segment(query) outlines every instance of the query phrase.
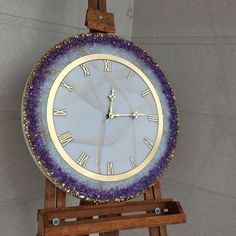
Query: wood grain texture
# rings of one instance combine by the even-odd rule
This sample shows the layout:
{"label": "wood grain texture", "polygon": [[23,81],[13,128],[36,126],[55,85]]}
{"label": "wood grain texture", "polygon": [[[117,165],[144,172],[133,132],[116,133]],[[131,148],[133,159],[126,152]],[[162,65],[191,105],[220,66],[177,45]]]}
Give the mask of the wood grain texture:
{"label": "wood grain texture", "polygon": [[[153,196],[155,200],[161,201],[162,200],[162,196],[161,191],[160,181],[157,181],[152,188],[153,192]],[[165,225],[161,225],[160,227],[159,225],[159,231],[161,236],[167,236],[167,227]]]}
{"label": "wood grain texture", "polygon": [[181,223],[182,221],[179,214],[176,214],[171,216],[165,215],[157,217],[156,215],[152,214],[146,214],[145,217],[142,213],[142,215],[129,216],[115,217],[107,219],[100,219],[83,221],[72,223],[62,224],[58,226],[50,226],[45,227],[45,236],[54,236],[77,235],[82,235],[88,233],[115,231],[129,229],[144,227],[154,227],[157,225],[170,224],[177,223]]}
{"label": "wood grain texture", "polygon": [[[93,202],[89,202],[84,200],[80,200],[80,206],[84,206],[93,205],[95,204]],[[93,216],[91,216],[83,218],[85,221],[85,219],[89,220],[93,219]],[[80,235],[83,236],[89,236],[89,234],[82,234],[84,235]],[[79,218],[81,217],[77,218],[77,222],[78,221],[82,218]]]}
{"label": "wood grain texture", "polygon": [[106,0],[99,0],[98,3],[98,9],[102,11],[106,11],[107,9],[106,4]]}
{"label": "wood grain texture", "polygon": [[174,214],[178,214],[179,211],[177,206],[177,202],[171,201],[163,202],[165,201],[159,202],[155,200],[147,200],[143,201],[130,201],[118,203],[96,204],[77,206],[61,208],[43,209],[39,211],[43,214],[47,214],[49,219],[52,219],[56,217],[63,218],[74,218],[78,216],[78,210],[80,218],[90,217],[96,215],[102,216],[118,214],[131,212],[152,211],[156,208],[159,207],[157,208],[163,209],[169,207],[170,211],[170,213]]}
{"label": "wood grain texture", "polygon": [[[160,232],[159,227],[149,227],[149,235],[152,236],[161,236]],[[152,187],[145,193],[144,198],[146,201],[149,200],[154,200],[153,189]],[[150,211],[146,211],[148,212],[146,213],[150,213]],[[153,211],[153,210],[151,211],[152,213]]]}
{"label": "wood grain texture", "polygon": [[56,206],[57,208],[61,208],[66,206],[66,193],[61,190],[57,188],[56,189]]}
{"label": "wood grain texture", "polygon": [[[55,208],[51,209],[49,208],[40,210],[38,214],[38,219],[40,219],[41,229],[40,227],[41,232],[45,232],[45,236],[62,235],[72,234],[75,235],[85,235],[98,232],[104,236],[115,236],[119,235],[118,231],[121,230],[145,227],[151,227],[150,235],[162,235],[160,230],[155,230],[157,225],[173,224],[185,222],[186,220],[185,214],[182,212],[182,208],[179,208],[179,203],[171,201],[169,202],[159,202],[155,200],[147,200],[143,201],[136,201],[117,203],[84,205],[75,207]],[[58,226],[53,226],[51,223],[53,218],[57,218],[61,219],[61,224]],[[162,213],[158,216],[153,212],[156,207],[160,208]],[[64,219],[70,219],[75,217],[78,221],[68,222],[64,221]],[[167,208],[169,209],[169,213],[164,213],[163,209]],[[94,216],[97,216],[95,220]]]}
{"label": "wood grain texture", "polygon": [[113,33],[115,32],[115,27],[114,16],[112,13],[108,13],[108,12],[95,9],[89,9],[87,10],[86,19],[86,25],[90,30],[94,30],[98,32]]}
{"label": "wood grain texture", "polygon": [[45,201],[44,206],[45,204],[45,208],[52,208],[56,207],[55,201],[56,195],[56,188],[54,184],[52,183],[47,179],[46,178],[45,189]]}
{"label": "wood grain texture", "polygon": [[88,8],[93,9],[98,9],[98,0],[88,0]]}

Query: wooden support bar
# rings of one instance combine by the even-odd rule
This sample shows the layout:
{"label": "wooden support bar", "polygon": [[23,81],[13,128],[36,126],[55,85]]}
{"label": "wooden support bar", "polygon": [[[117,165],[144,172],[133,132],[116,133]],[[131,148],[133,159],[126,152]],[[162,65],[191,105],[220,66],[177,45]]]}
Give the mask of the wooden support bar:
{"label": "wooden support bar", "polygon": [[[41,219],[41,232],[45,232],[45,236],[63,236],[69,234],[82,235],[86,235],[97,232],[101,233],[101,236],[118,236],[119,234],[118,230],[145,227],[149,227],[155,230],[157,225],[182,223],[186,221],[186,218],[179,203],[174,201],[168,202],[158,202],[155,200],[147,200],[145,201],[139,201],[125,202],[113,204],[88,205],[73,207],[46,209],[40,210],[38,214],[38,219]],[[53,226],[51,223],[53,218],[59,218],[61,222],[60,226]],[[153,212],[156,207],[161,208],[161,214],[157,215]],[[79,220],[72,222],[67,222],[63,220],[72,218],[76,218]],[[103,216],[105,217],[93,219],[93,216]],[[158,235],[156,231],[152,230],[153,235]],[[166,213],[164,211],[165,207],[170,210]],[[129,213],[129,215],[123,215],[120,213]]]}
{"label": "wooden support bar", "polygon": [[89,7],[87,11],[85,23],[85,25],[89,28],[90,32],[95,32],[114,33],[115,31],[115,27],[114,16],[113,14],[106,11],[106,0],[89,0]]}
{"label": "wooden support bar", "polygon": [[106,5],[106,0],[99,0],[98,5],[98,9],[102,11],[106,11],[107,10]]}
{"label": "wooden support bar", "polygon": [[119,236],[119,231],[112,231],[114,232],[109,232],[99,233],[99,236]]}
{"label": "wooden support bar", "polygon": [[88,0],[88,8],[93,9],[104,11],[106,11],[106,0]]}
{"label": "wooden support bar", "polygon": [[53,208],[57,205],[55,205],[56,192],[56,188],[54,184],[52,183],[47,179],[46,178],[45,191],[45,208]]}
{"label": "wooden support bar", "polygon": [[159,200],[163,199],[162,198],[161,190],[159,189],[161,189],[160,186],[160,181],[157,181],[153,186],[152,188],[153,192],[154,199]]}
{"label": "wooden support bar", "polygon": [[[99,233],[99,236],[119,236],[119,231],[113,231],[109,232],[105,232]],[[122,216],[120,214],[118,215],[104,216],[98,217],[101,219],[102,219],[110,217],[115,217]]]}
{"label": "wooden support bar", "polygon": [[[160,201],[162,200],[162,196],[161,191],[160,181],[157,181],[152,188],[153,189],[153,193],[154,199]],[[165,225],[161,225],[159,228],[160,234],[162,236],[167,236],[167,227]]]}
{"label": "wooden support bar", "polygon": [[170,208],[171,212],[172,213],[177,215],[178,211],[177,203],[173,201],[169,202],[158,202],[154,200],[147,200],[145,201],[135,201],[116,203],[112,203],[92,205],[87,205],[72,207],[59,208],[49,209],[43,209],[39,211],[43,214],[47,214],[49,220],[55,218],[76,218],[78,215],[78,210],[79,212],[79,218],[83,218],[88,217],[95,216],[97,215],[102,216],[118,214],[132,212],[136,211],[137,212],[145,211],[154,212],[155,208],[157,208],[157,207],[161,209]]}
{"label": "wooden support bar", "polygon": [[92,9],[88,9],[86,19],[86,25],[90,30],[94,30],[98,32],[113,33],[115,32],[115,28],[114,17],[112,13],[110,13],[103,11]]}
{"label": "wooden support bar", "polygon": [[57,188],[56,203],[56,208],[61,208],[66,206],[66,193],[61,190]]}
{"label": "wooden support bar", "polygon": [[[94,205],[94,203],[92,202],[87,201],[83,200],[80,200],[80,206],[85,206]],[[93,216],[91,216],[83,218],[83,220],[87,220],[85,219],[89,220],[93,219]],[[81,220],[81,217],[77,217],[77,219],[76,217],[77,221]],[[83,236],[89,236],[89,234],[82,234],[84,235],[80,235]]]}
{"label": "wooden support bar", "polygon": [[[159,202],[162,201],[162,197],[160,187],[160,181],[157,181],[150,190],[149,189],[145,195],[145,199],[153,199],[159,201]],[[167,236],[167,229],[165,225],[163,225],[153,228],[149,228],[149,234],[152,236]]]}
{"label": "wooden support bar", "polygon": [[93,9],[98,9],[98,0],[88,0],[88,8]]}
{"label": "wooden support bar", "polygon": [[[159,227],[149,227],[149,235],[152,236],[161,236],[160,234]],[[153,188],[150,188],[145,194],[144,196],[145,200],[146,203],[149,200],[154,200],[153,192]],[[148,209],[147,213],[150,213],[150,209],[149,211]],[[154,208],[151,211],[152,212],[153,212]]]}
{"label": "wooden support bar", "polygon": [[82,222],[84,221],[78,222],[70,223],[65,223],[58,226],[49,226],[45,228],[45,235],[50,236],[54,236],[77,235],[82,235],[86,233],[90,233],[103,232],[123,230],[127,229],[145,227],[155,227],[156,225],[169,224],[175,224],[182,223],[183,221],[184,214],[180,215],[178,214],[170,216],[171,218],[167,215],[159,216],[147,214],[148,215],[143,215],[127,216],[117,217],[106,219],[99,219],[88,221]]}

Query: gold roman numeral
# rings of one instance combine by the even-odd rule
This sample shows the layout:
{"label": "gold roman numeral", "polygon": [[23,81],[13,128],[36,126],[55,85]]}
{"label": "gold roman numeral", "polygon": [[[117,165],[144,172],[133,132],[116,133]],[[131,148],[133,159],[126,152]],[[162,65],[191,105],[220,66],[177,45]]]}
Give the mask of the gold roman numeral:
{"label": "gold roman numeral", "polygon": [[146,139],[145,137],[144,142],[150,149],[152,149],[154,144],[147,138]]}
{"label": "gold roman numeral", "polygon": [[85,167],[86,164],[88,160],[89,156],[84,152],[82,152],[82,153],[77,161],[77,162],[80,166]]}
{"label": "gold roman numeral", "polygon": [[72,92],[72,88],[74,88],[70,85],[68,85],[64,80],[61,84],[61,86],[65,87],[69,92]]}
{"label": "gold roman numeral", "polygon": [[133,72],[133,70],[130,70],[129,75],[128,73],[127,79],[130,79]]}
{"label": "gold roman numeral", "polygon": [[158,122],[158,115],[150,115],[152,114],[148,115],[148,121],[153,122]]}
{"label": "gold roman numeral", "polygon": [[69,142],[73,140],[73,139],[70,133],[67,132],[63,134],[58,137],[59,140],[63,147],[69,143]]}
{"label": "gold roman numeral", "polygon": [[113,163],[112,162],[108,162],[107,165],[107,174],[109,175],[113,175],[114,174]]}
{"label": "gold roman numeral", "polygon": [[111,72],[112,70],[112,64],[110,60],[104,60],[104,71],[107,72]]}
{"label": "gold roman numeral", "polygon": [[81,64],[80,66],[83,71],[84,75],[85,76],[89,76],[90,74],[89,70],[86,65],[87,64]]}
{"label": "gold roman numeral", "polygon": [[54,114],[56,116],[66,116],[66,110],[65,109],[61,110],[54,109],[53,115]]}
{"label": "gold roman numeral", "polygon": [[135,168],[137,166],[137,162],[134,156],[130,156],[130,160],[133,168]]}
{"label": "gold roman numeral", "polygon": [[150,92],[150,90],[148,89],[146,90],[142,92],[141,93],[142,98],[143,97],[147,96]]}

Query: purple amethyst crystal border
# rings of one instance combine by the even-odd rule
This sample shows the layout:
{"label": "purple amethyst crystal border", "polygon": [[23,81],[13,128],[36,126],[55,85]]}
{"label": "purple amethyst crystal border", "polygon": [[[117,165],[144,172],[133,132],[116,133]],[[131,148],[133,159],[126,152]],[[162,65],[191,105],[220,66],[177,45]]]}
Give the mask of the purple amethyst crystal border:
{"label": "purple amethyst crystal border", "polygon": [[[52,49],[47,52],[35,67],[30,76],[27,82],[23,98],[23,121],[25,136],[30,150],[36,162],[44,174],[55,184],[62,189],[74,195],[98,202],[113,201],[119,201],[127,199],[143,192],[161,176],[167,167],[175,149],[178,130],[178,115],[173,92],[169,84],[164,75],[156,63],[147,53],[131,42],[111,34],[82,34],[71,37],[55,45]],[[165,95],[168,103],[170,114],[169,122],[170,130],[168,141],[168,145],[164,155],[149,172],[147,176],[143,177],[128,187],[121,189],[117,188],[106,191],[92,188],[76,181],[61,169],[51,158],[49,152],[43,143],[43,138],[40,134],[40,129],[37,116],[38,110],[38,100],[41,88],[45,80],[45,75],[48,71],[48,68],[61,56],[66,52],[74,47],[91,46],[95,44],[107,45],[126,50],[132,53],[141,61],[153,71],[162,86],[162,91]]]}

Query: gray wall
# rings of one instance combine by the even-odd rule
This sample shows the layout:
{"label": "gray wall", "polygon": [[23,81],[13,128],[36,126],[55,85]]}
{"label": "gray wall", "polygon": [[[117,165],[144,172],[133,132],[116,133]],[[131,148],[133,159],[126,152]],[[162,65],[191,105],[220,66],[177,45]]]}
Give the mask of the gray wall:
{"label": "gray wall", "polygon": [[[87,0],[0,0],[0,106],[0,172],[0,236],[29,236],[36,235],[36,217],[37,209],[43,207],[44,178],[38,169],[29,154],[23,139],[20,120],[20,113],[21,99],[24,85],[29,74],[32,68],[38,59],[45,51],[58,41],[76,33],[88,32],[84,25],[85,15],[87,7]],[[119,2],[114,0],[109,0],[108,10],[114,13],[117,24],[117,33],[125,36],[131,39],[132,27],[132,18],[133,0],[120,0]]]}
{"label": "gray wall", "polygon": [[[170,235],[184,235],[229,236],[236,235],[236,127],[235,123],[236,111],[236,0],[149,0],[135,0],[133,31],[133,40],[148,51],[158,62],[165,72],[175,91],[179,108],[181,128],[176,156],[162,181],[163,192],[166,197],[173,197],[181,201],[188,218],[188,224],[169,227]],[[139,235],[148,235],[144,233]]]}

